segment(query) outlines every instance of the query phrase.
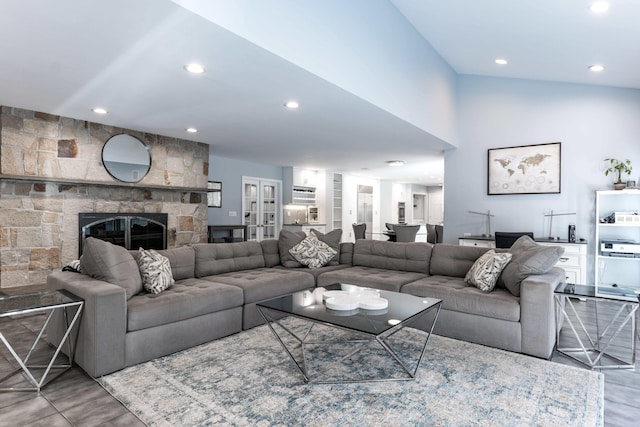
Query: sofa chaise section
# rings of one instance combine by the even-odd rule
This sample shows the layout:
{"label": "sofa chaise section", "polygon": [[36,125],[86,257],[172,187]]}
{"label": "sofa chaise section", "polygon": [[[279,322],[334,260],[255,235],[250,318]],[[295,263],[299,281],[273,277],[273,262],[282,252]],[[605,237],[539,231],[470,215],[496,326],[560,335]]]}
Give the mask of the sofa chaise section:
{"label": "sofa chaise section", "polygon": [[477,259],[489,249],[440,244],[433,248],[430,266],[430,275],[403,286],[401,292],[424,297],[435,297],[443,300],[441,311],[434,330],[436,334],[545,358],[550,357],[555,343],[555,330],[553,292],[556,286],[564,280],[564,272],[557,267],[545,274],[529,276],[522,281],[520,297],[516,296],[503,287],[498,287],[490,292],[484,292],[464,282],[465,275]]}

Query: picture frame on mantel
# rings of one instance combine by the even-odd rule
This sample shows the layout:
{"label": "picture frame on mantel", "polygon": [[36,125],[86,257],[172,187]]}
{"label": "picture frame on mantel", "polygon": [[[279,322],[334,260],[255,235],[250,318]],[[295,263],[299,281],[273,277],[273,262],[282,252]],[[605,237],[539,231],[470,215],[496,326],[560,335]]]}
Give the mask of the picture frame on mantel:
{"label": "picture frame on mantel", "polygon": [[222,208],[222,182],[216,181],[208,181],[207,199],[208,207],[217,208]]}
{"label": "picture frame on mantel", "polygon": [[531,194],[555,194],[561,192],[561,142],[488,149],[488,195]]}

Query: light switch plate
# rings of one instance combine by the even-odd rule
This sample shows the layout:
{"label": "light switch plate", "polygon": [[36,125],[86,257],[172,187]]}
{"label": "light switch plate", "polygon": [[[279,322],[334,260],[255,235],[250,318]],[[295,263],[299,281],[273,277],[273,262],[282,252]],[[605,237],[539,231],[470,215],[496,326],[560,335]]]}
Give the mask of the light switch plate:
{"label": "light switch plate", "polygon": [[235,217],[237,216],[237,212],[235,211],[228,211],[228,216],[231,217]]}

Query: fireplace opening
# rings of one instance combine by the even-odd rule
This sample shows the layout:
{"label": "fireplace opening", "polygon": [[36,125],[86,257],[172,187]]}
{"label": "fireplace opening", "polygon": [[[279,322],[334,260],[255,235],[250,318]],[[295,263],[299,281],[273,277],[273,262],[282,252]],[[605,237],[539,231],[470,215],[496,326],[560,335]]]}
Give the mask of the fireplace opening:
{"label": "fireplace opening", "polygon": [[84,240],[91,236],[126,248],[135,250],[139,248],[161,250],[167,248],[167,225],[168,215],[164,213],[79,213],[79,257],[82,253]]}

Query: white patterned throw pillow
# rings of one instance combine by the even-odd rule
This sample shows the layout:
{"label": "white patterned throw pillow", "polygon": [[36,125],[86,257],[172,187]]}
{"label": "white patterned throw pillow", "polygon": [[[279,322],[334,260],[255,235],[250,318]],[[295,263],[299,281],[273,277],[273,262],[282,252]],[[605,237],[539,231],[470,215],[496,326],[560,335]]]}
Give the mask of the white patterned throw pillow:
{"label": "white patterned throw pillow", "polygon": [[144,288],[148,293],[158,294],[170,287],[175,283],[172,273],[169,259],[152,249],[148,250],[141,248],[139,250],[140,255],[137,261],[142,279]]}
{"label": "white patterned throw pillow", "polygon": [[322,267],[331,261],[338,252],[325,243],[319,240],[312,230],[309,235],[298,244],[289,250],[290,254],[300,263],[313,269]]}
{"label": "white patterned throw pillow", "polygon": [[493,250],[489,250],[477,259],[466,275],[464,281],[475,286],[483,292],[491,292],[495,287],[497,280],[505,266],[509,263],[512,257],[512,253],[497,253]]}

